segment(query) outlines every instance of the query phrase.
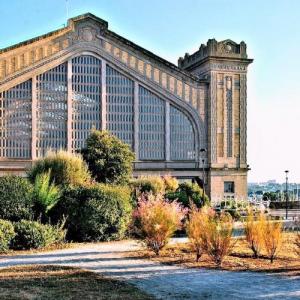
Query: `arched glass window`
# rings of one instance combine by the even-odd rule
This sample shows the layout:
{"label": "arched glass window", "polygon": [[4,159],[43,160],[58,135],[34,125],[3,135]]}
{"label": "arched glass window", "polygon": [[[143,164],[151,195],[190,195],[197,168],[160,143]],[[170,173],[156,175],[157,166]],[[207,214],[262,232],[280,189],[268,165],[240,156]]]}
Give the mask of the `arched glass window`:
{"label": "arched glass window", "polygon": [[170,105],[170,130],[171,144],[170,142],[171,148],[171,160],[195,160],[195,138],[192,124],[186,115],[176,108]]}
{"label": "arched glass window", "polygon": [[1,93],[0,94],[0,157],[9,158],[20,158],[27,159],[31,157],[31,130],[32,126],[31,105],[32,85],[31,80],[29,80]]}
{"label": "arched glass window", "polygon": [[139,89],[139,160],[165,160],[165,102],[161,99],[152,93],[148,90],[140,86]]}
{"label": "arched glass window", "polygon": [[112,133],[132,147],[133,147],[134,125],[134,116],[133,112],[134,108],[134,82],[120,73],[114,69],[107,65],[106,70],[106,85],[107,117],[107,129]]}
{"label": "arched glass window", "polygon": [[67,64],[64,63],[42,74],[37,76],[37,146],[36,144],[37,157],[44,156],[47,150],[51,149],[55,150],[60,149],[66,149],[67,137]]}
{"label": "arched glass window", "polygon": [[94,128],[98,130],[101,129],[101,61],[95,57],[86,55],[73,58],[72,61],[72,89],[73,93],[72,98],[72,149],[76,150],[84,147],[85,142],[91,131]]}

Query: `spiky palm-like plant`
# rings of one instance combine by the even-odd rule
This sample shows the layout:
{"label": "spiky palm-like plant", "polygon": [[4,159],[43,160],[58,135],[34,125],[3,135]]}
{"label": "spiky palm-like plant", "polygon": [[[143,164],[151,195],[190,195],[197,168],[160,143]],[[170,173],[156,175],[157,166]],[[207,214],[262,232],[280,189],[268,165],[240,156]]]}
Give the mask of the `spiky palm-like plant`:
{"label": "spiky palm-like plant", "polygon": [[60,198],[61,194],[60,190],[59,189],[55,184],[55,183],[50,181],[51,175],[51,171],[50,169],[47,173],[43,173],[36,176],[34,184],[34,189],[33,191],[35,206],[36,213],[41,215],[42,218],[47,216],[48,212],[56,205]]}

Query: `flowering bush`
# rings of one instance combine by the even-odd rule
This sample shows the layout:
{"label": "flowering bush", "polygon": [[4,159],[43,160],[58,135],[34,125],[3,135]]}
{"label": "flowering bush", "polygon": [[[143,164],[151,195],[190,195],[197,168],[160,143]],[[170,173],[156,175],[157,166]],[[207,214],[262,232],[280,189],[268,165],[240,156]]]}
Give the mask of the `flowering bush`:
{"label": "flowering bush", "polygon": [[189,215],[189,219],[186,226],[187,234],[191,244],[192,249],[196,254],[196,261],[198,262],[200,258],[207,248],[207,230],[208,226],[209,218],[214,213],[212,209],[205,207],[200,209],[193,205],[190,211]]}
{"label": "flowering bush", "polygon": [[161,249],[166,246],[166,245],[176,230],[180,228],[185,215],[185,211],[182,206],[175,201],[171,202],[165,199],[160,195],[155,196],[151,194],[147,195],[143,194],[138,200],[138,206],[134,213],[134,227],[135,231],[149,249],[155,252],[156,255],[159,255]]}
{"label": "flowering bush", "polygon": [[263,249],[264,243],[264,230],[266,225],[266,221],[265,216],[261,213],[256,221],[254,217],[253,211],[250,211],[246,219],[245,226],[245,232],[246,240],[250,249],[253,251],[254,258],[257,258],[260,254],[262,247]]}

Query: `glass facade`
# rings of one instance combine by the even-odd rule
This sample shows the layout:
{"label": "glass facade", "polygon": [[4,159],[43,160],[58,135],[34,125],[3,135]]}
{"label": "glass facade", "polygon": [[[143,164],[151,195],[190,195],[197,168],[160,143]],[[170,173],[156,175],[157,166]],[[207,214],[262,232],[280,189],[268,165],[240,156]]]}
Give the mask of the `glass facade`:
{"label": "glass facade", "polygon": [[170,150],[171,148],[171,160],[191,160],[195,159],[195,139],[193,127],[190,121],[186,115],[179,110],[173,106],[170,106],[170,125],[171,145]]}
{"label": "glass facade", "polygon": [[72,149],[75,150],[81,149],[85,145],[85,141],[93,128],[97,129],[101,129],[101,61],[93,56],[80,56],[72,59]]}
{"label": "glass facade", "polygon": [[31,107],[31,100],[32,86],[31,79],[14,87],[0,94],[0,157],[7,158],[21,158],[26,159],[31,158],[31,128],[32,124]]}
{"label": "glass facade", "polygon": [[[170,104],[168,109],[166,100],[161,98],[141,85],[135,85],[134,81],[109,65],[104,63],[106,72],[102,73],[102,60],[90,55],[83,55],[74,58],[42,74],[38,75],[34,81],[36,85],[32,86],[31,79],[7,91],[0,93],[0,158],[11,158],[30,159],[35,156],[42,157],[49,150],[68,149],[74,151],[84,147],[86,139],[93,128],[102,130],[102,123],[106,120],[106,129],[137,150],[137,158],[142,161],[164,161],[167,157],[172,161],[178,161],[195,160],[195,134],[190,118],[179,109]],[[35,97],[36,103],[34,121],[32,117],[32,91],[36,91]],[[32,124],[36,124],[36,144],[32,146]],[[138,137],[138,141],[134,142],[134,137]],[[32,148],[37,153],[31,154]],[[105,96],[101,93],[104,88]],[[101,119],[104,112],[105,119]],[[103,83],[102,75],[105,79]]]}
{"label": "glass facade", "polygon": [[37,135],[36,156],[42,158],[49,149],[55,150],[62,149],[66,149],[67,145],[67,63],[64,63],[42,74],[37,76],[37,84],[36,88],[37,94]]}
{"label": "glass facade", "polygon": [[164,101],[152,93],[148,90],[141,86],[139,88],[139,156],[140,160],[165,160],[165,101]]}
{"label": "glass facade", "polygon": [[107,65],[106,70],[106,93],[107,129],[123,141],[133,147],[134,125],[134,82],[120,73],[114,69]]}

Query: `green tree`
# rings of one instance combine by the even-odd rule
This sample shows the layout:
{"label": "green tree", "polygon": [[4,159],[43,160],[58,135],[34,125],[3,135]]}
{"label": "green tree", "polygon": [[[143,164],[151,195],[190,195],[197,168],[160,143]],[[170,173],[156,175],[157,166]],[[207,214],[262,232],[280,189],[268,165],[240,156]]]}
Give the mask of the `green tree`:
{"label": "green tree", "polygon": [[184,206],[189,207],[191,203],[195,204],[198,208],[202,207],[205,205],[209,205],[210,202],[208,197],[205,193],[203,196],[203,191],[199,186],[199,185],[195,183],[183,182],[184,183],[180,183],[175,193],[167,193],[165,197],[170,200],[176,200]]}
{"label": "green tree", "polygon": [[277,194],[274,192],[265,192],[263,195],[263,200],[267,200],[276,201],[277,199]]}
{"label": "green tree", "polygon": [[84,160],[87,162],[90,172],[97,182],[116,184],[127,184],[132,175],[132,165],[135,157],[129,146],[116,137],[110,134],[106,131],[98,131],[94,130],[86,141],[86,147],[81,150]]}

